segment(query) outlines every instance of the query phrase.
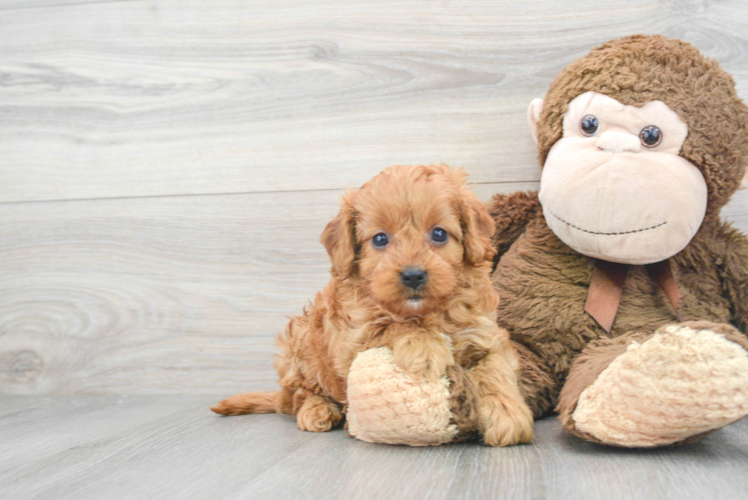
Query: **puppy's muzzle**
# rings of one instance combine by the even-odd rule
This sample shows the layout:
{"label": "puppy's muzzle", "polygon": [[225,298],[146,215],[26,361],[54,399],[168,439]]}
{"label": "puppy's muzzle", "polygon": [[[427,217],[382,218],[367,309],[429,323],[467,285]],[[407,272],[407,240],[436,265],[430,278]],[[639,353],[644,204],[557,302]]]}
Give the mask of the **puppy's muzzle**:
{"label": "puppy's muzzle", "polygon": [[422,288],[426,282],[427,274],[425,270],[415,267],[406,267],[400,274],[403,285],[416,291]]}

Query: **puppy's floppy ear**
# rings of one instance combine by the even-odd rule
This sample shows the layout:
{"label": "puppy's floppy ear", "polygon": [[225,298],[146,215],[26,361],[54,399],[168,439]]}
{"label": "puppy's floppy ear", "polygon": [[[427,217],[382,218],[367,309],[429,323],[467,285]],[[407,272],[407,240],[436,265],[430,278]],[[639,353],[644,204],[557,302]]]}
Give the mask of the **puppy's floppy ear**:
{"label": "puppy's floppy ear", "polygon": [[341,279],[349,278],[353,273],[356,254],[355,223],[355,211],[351,202],[355,191],[350,191],[344,195],[339,213],[325,228],[320,238],[330,257],[332,265],[331,271],[334,277]]}
{"label": "puppy's floppy ear", "polygon": [[495,221],[490,215],[485,205],[467,188],[463,187],[461,205],[461,221],[463,229],[463,242],[465,259],[469,264],[476,266],[492,260],[495,254],[491,239],[495,230]]}

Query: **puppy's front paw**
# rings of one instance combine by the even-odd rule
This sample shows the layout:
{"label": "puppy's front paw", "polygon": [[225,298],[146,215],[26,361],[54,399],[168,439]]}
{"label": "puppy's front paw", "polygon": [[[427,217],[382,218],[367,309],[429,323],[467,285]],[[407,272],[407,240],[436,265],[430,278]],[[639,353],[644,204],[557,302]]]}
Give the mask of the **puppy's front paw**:
{"label": "puppy's front paw", "polygon": [[489,402],[484,400],[480,413],[480,422],[484,443],[490,446],[507,446],[531,442],[533,435],[533,416],[528,407],[522,403],[509,405],[497,401]]}
{"label": "puppy's front paw", "polygon": [[454,365],[455,361],[452,353],[446,342],[431,334],[421,333],[398,337],[393,343],[392,351],[396,365],[405,371],[417,380],[424,379],[430,382],[435,382],[443,375],[448,367]]}

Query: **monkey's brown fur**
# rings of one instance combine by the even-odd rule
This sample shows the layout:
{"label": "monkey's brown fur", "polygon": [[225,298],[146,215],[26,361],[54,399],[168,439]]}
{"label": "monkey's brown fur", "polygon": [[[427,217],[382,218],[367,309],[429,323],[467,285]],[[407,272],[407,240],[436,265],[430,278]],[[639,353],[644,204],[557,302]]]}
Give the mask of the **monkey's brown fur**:
{"label": "monkey's brown fur", "polygon": [[[517,359],[505,332],[496,325],[497,296],[490,279],[494,222],[481,202],[467,189],[462,171],[450,172],[446,166],[397,167],[389,168],[356,191],[346,194],[339,215],[327,226],[321,238],[332,260],[332,279],[301,316],[293,319],[279,338],[281,351],[276,362],[282,391],[239,394],[219,403],[213,410],[224,415],[275,412],[295,415],[300,430],[326,431],[341,422],[347,401],[346,381],[350,367],[358,352],[382,346],[391,348],[397,365],[413,376],[434,381],[446,373],[451,380],[451,408],[461,438],[479,431],[487,445],[506,445],[529,441],[532,436],[532,417],[520,395],[516,379]],[[404,267],[417,266],[427,271],[426,283],[417,292],[403,286],[399,275]],[[446,243],[430,243],[426,237],[435,225],[450,233]],[[392,241],[385,251],[372,246],[373,236],[385,230]]]}
{"label": "monkey's brown fur", "polygon": [[[682,295],[679,309],[685,321],[707,320],[714,330],[726,334],[726,338],[748,348],[744,333],[748,325],[748,238],[718,218],[719,212],[739,185],[748,164],[748,109],[735,93],[733,78],[687,43],[656,36],[635,36],[607,43],[566,67],[552,84],[544,104],[538,127],[539,159],[542,167],[551,147],[562,137],[562,118],[571,99],[591,90],[612,97],[626,105],[641,106],[652,100],[662,100],[688,124],[688,136],[679,154],[700,169],[708,187],[707,215],[698,232],[685,249],[669,260]],[[572,415],[581,392],[634,340],[647,340],[659,326],[676,322],[676,315],[665,296],[640,265],[630,270],[612,332],[608,334],[583,310],[593,270],[593,260],[580,254],[561,242],[546,224],[535,192],[494,196],[489,206],[498,226],[493,242],[499,253],[493,279],[500,296],[498,315],[500,324],[509,330],[521,358],[520,387],[536,417],[541,417],[557,407],[565,427],[575,433]],[[716,325],[730,324],[737,328]]]}

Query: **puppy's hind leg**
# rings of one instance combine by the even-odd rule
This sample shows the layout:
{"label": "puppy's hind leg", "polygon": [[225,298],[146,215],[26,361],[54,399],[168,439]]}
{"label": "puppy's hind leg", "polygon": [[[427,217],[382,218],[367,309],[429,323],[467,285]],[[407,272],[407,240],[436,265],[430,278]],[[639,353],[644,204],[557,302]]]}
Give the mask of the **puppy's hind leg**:
{"label": "puppy's hind leg", "polygon": [[299,429],[303,431],[320,432],[325,432],[330,430],[341,422],[343,417],[340,406],[336,403],[325,397],[317,395],[308,395],[297,412],[297,425]]}
{"label": "puppy's hind leg", "polygon": [[213,412],[223,415],[230,416],[246,414],[275,413],[282,413],[281,404],[283,399],[283,395],[282,391],[268,391],[266,392],[240,393],[221,401],[215,406],[210,408]]}

